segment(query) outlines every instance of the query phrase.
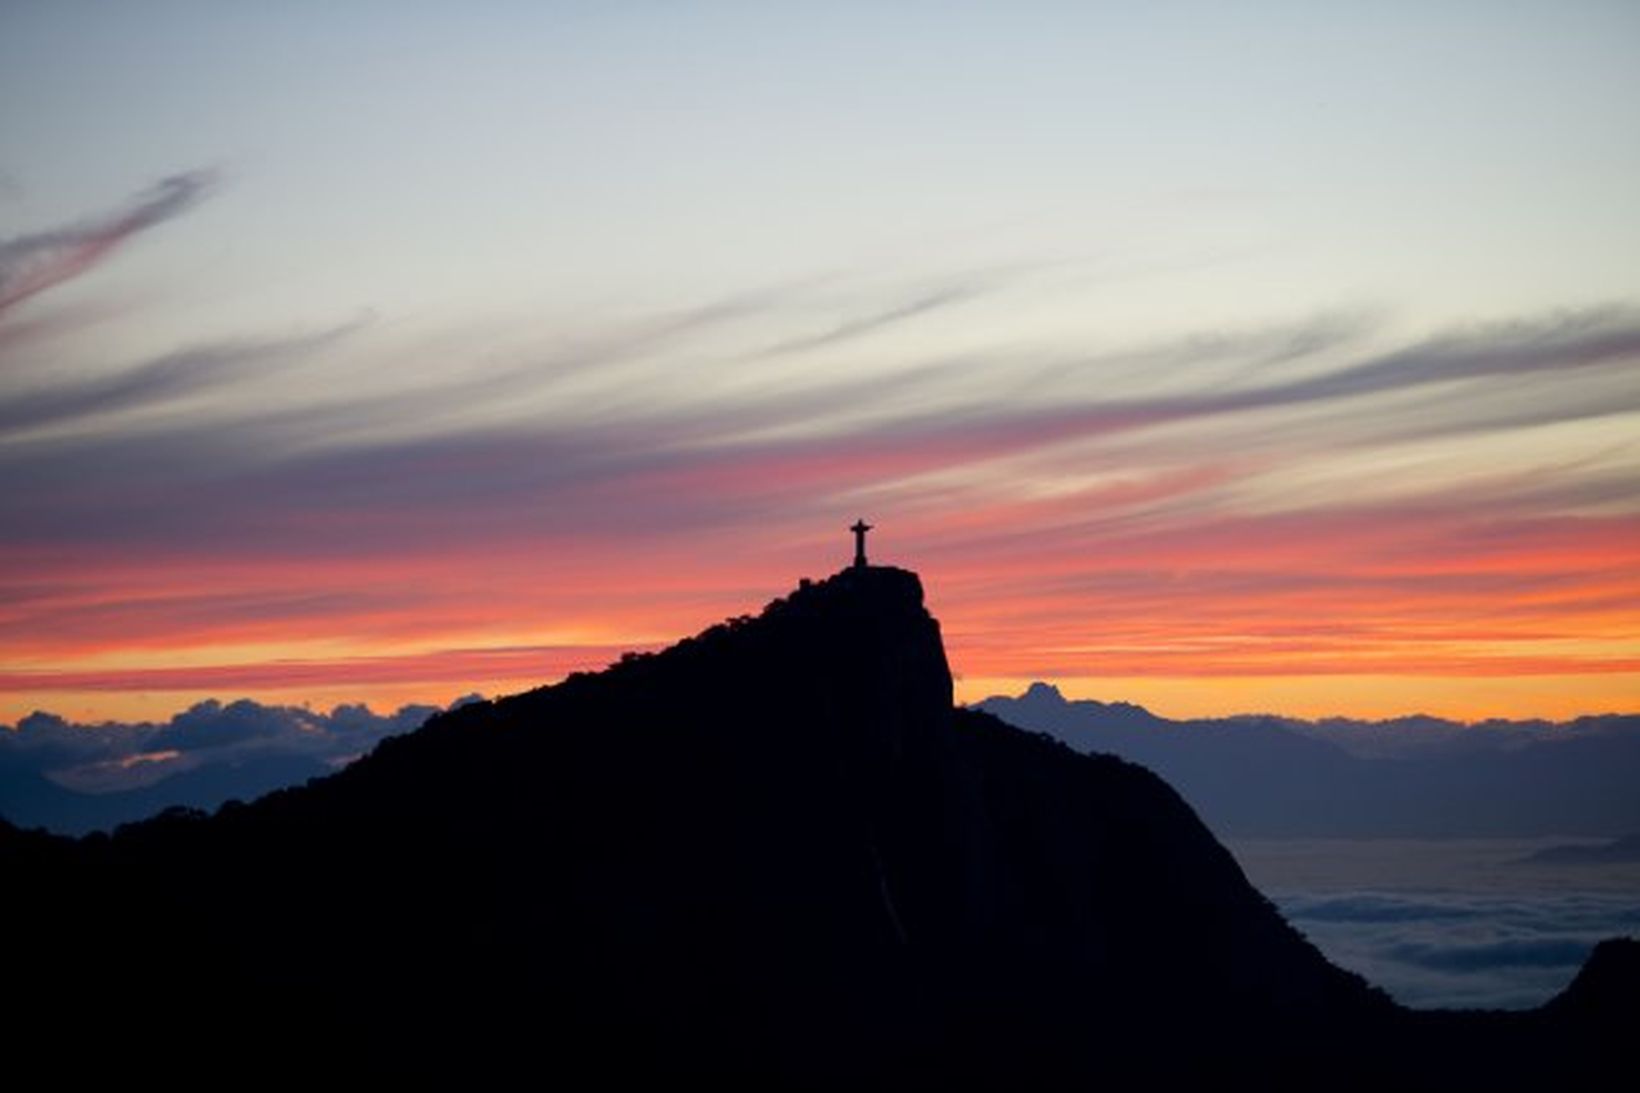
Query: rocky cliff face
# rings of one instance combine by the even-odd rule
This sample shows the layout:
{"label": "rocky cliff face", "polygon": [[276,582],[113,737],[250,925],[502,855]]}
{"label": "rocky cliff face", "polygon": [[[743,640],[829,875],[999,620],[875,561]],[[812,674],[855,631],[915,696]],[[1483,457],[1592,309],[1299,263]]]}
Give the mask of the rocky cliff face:
{"label": "rocky cliff face", "polygon": [[109,1069],[186,1034],[188,1066],[238,1075],[249,1065],[469,1078],[525,1072],[545,1080],[656,1081],[691,1075],[756,1087],[1066,1087],[1121,1073],[1309,1079],[1314,1069],[1357,1054],[1390,1075],[1400,1059],[1385,1044],[1415,1042],[1404,1015],[1356,977],[1332,967],[1259,896],[1182,800],[1150,772],[1110,757],[1090,757],[951,705],[951,673],[915,574],[878,567],[846,571],[670,648],[522,695],[447,713],[338,774],[213,816],[171,815],[79,842],[5,832],[0,862],[13,886],[6,936],[33,940],[14,964],[13,995],[34,1000],[16,1042],[60,1052],[89,1037],[107,1045]]}

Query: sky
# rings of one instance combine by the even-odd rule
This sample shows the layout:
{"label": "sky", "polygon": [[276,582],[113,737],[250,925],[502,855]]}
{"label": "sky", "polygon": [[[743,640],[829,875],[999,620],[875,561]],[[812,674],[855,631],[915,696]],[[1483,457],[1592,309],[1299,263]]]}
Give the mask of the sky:
{"label": "sky", "polygon": [[1640,65],[1640,8],[1631,3],[1113,4],[28,3],[0,2],[0,722],[43,708],[76,719],[164,717],[206,698],[388,707],[521,690],[697,631],[847,564],[855,518],[872,521],[871,556],[921,573],[965,701],[1049,678],[1069,696],[1137,701],[1172,717],[1230,713],[1556,717],[1640,708]]}

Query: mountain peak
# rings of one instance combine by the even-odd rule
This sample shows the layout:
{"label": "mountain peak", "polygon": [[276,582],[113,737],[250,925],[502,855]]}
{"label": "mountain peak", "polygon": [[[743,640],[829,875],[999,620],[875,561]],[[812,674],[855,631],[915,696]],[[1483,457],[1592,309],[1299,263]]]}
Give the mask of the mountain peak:
{"label": "mountain peak", "polygon": [[1046,682],[1037,681],[1030,684],[1019,701],[1036,704],[1061,706],[1067,703],[1057,686]]}
{"label": "mountain peak", "polygon": [[804,578],[794,591],[764,607],[764,617],[777,616],[787,611],[817,608],[913,614],[925,614],[923,585],[914,571],[892,566],[864,565],[845,568],[819,582]]}
{"label": "mountain peak", "polygon": [[868,565],[850,567],[820,581],[802,581],[794,591],[769,603],[759,615],[734,617],[656,654],[628,659],[604,676],[583,676],[582,685],[603,688],[629,678],[641,679],[645,694],[665,690],[692,692],[703,686],[713,687],[724,710],[738,717],[803,704],[805,717],[781,716],[789,731],[811,721],[810,709],[822,714],[830,729],[815,728],[816,737],[843,735],[873,754],[896,756],[918,741],[927,744],[944,724],[952,705],[952,680],[937,622],[925,609],[923,586],[916,572],[896,567]]}

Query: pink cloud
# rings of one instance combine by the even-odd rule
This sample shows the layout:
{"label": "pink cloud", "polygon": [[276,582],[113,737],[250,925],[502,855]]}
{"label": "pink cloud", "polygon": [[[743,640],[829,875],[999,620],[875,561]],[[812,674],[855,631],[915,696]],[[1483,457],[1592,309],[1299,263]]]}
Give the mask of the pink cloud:
{"label": "pink cloud", "polygon": [[134,235],[175,216],[194,205],[210,187],[215,177],[209,172],[195,171],[165,178],[128,205],[125,209],[82,224],[0,242],[0,317],[26,299],[92,269]]}

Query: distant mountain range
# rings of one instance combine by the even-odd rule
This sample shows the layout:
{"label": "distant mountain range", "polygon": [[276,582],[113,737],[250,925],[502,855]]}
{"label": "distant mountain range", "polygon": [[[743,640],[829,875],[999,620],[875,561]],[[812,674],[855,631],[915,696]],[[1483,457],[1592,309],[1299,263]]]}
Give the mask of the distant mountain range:
{"label": "distant mountain range", "polygon": [[1626,1065],[1640,991],[1639,942],[1602,942],[1568,992],[1531,1014],[1413,1013],[1324,959],[1255,889],[1182,799],[1153,773],[1112,756],[1091,757],[953,703],[945,653],[914,573],[853,568],[665,650],[502,701],[471,703],[378,743],[368,756],[329,776],[209,815],[184,808],[79,841],[0,824],[0,928],[7,939],[8,1060],[14,1068],[71,1065],[77,1080],[121,1079],[161,1058],[169,1081],[396,1080],[647,1088],[696,1080],[713,1089],[1061,1089],[1233,1081],[1268,1087],[1568,1087]]}
{"label": "distant mountain range", "polygon": [[1376,723],[1333,718],[1314,722],[1264,715],[1175,722],[1130,704],[1066,700],[1055,687],[1037,682],[1019,697],[990,697],[975,706],[1019,727],[1050,735],[1085,753],[1110,753],[1151,768],[1178,789],[1220,836],[1313,837],[1616,836],[1640,829],[1640,715],[1607,715],[1563,723],[1491,721],[1468,725],[1423,716]]}
{"label": "distant mountain range", "polygon": [[[1495,720],[1468,724],[1424,716],[1378,721],[1333,718],[1311,721],[1265,715],[1174,721],[1125,702],[1066,701],[1052,685],[1037,682],[1017,699],[998,695],[975,705],[1017,726],[1052,735],[1079,750],[1114,754],[1154,769],[1179,788],[1215,831],[1225,836],[1613,836],[1640,829],[1640,716],[1604,715],[1564,722]],[[379,716],[362,705],[342,705],[327,713],[242,700],[202,702],[163,723],[78,725],[48,713],[34,713],[13,727],[0,726],[0,818],[69,835],[107,830],[177,805],[210,810],[331,773],[387,737],[417,728],[441,708],[422,704]],[[470,694],[451,705],[478,701]]]}

